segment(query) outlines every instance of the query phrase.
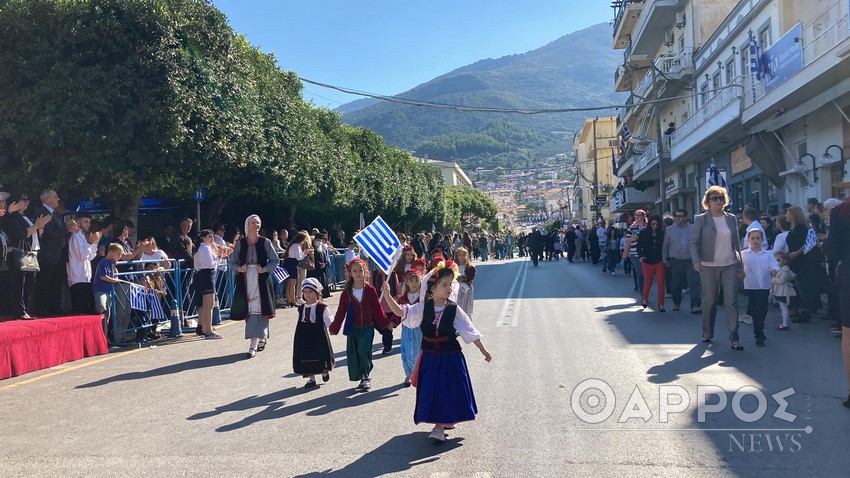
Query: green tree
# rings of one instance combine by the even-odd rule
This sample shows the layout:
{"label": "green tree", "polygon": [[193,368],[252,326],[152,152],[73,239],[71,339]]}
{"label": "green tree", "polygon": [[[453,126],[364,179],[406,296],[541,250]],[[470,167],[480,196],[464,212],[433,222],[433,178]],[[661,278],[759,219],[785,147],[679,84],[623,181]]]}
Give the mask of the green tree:
{"label": "green tree", "polygon": [[478,190],[462,186],[445,186],[445,217],[444,226],[448,228],[458,230],[468,227],[478,219],[489,221],[495,218],[497,211],[492,199],[482,192]]}

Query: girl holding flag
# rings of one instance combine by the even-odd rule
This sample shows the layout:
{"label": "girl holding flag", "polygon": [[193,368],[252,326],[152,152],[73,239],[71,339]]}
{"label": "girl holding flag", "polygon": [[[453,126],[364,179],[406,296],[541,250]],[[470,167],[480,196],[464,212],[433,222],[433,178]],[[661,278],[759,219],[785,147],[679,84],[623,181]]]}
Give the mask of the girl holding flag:
{"label": "girl holding flag", "polygon": [[432,423],[434,427],[428,438],[436,443],[445,441],[444,429],[453,429],[456,423],[474,420],[478,410],[464,357],[457,339],[458,335],[467,343],[474,343],[488,363],[492,357],[480,340],[481,336],[465,312],[449,299],[457,274],[456,266],[450,260],[440,263],[431,273],[431,278],[428,282],[426,300],[413,305],[400,305],[389,295],[389,286],[385,283],[383,290],[394,313],[402,317],[402,325],[406,327],[420,327],[423,335],[421,355],[412,382],[417,387],[414,423]]}
{"label": "girl holding flag", "polygon": [[349,377],[350,381],[360,381],[355,390],[367,392],[371,387],[370,373],[373,367],[372,360],[372,344],[376,327],[380,329],[386,327],[388,322],[383,312],[376,289],[371,285],[367,283],[367,275],[368,267],[365,261],[359,258],[355,258],[347,266],[349,280],[343,292],[333,322],[329,325],[329,330],[332,335],[338,334],[341,328],[347,337],[347,348],[346,353]]}

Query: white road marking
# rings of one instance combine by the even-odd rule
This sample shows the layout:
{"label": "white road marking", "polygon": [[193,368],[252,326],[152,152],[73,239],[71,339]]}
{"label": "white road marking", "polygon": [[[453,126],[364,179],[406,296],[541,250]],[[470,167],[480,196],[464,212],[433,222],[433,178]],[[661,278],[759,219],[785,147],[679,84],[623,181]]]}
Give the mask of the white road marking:
{"label": "white road marking", "polygon": [[496,327],[509,326],[517,327],[518,323],[518,319],[519,299],[524,288],[528,265],[528,261],[523,261],[520,266],[520,270],[517,274],[510,288],[504,304],[497,318]]}

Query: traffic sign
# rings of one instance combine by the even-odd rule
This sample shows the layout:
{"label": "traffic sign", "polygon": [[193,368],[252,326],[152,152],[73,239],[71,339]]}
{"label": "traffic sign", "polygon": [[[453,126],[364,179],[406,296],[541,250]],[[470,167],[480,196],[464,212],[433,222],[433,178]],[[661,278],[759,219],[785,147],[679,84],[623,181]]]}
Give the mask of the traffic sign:
{"label": "traffic sign", "polygon": [[596,204],[600,205],[600,206],[604,205],[607,201],[607,196],[601,195],[597,196],[596,197]]}
{"label": "traffic sign", "polygon": [[199,189],[194,192],[194,199],[199,203],[204,201],[206,196],[206,191],[207,193],[205,186],[202,185]]}

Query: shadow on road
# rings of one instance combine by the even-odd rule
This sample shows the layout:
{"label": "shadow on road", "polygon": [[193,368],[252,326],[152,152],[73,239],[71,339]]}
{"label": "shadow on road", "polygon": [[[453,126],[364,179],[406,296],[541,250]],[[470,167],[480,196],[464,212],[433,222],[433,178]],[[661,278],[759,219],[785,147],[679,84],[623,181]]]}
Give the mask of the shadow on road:
{"label": "shadow on road", "polygon": [[126,373],[102,379],[97,381],[79,385],[75,388],[80,389],[97,387],[117,382],[137,380],[174,374],[195,369],[205,369],[218,366],[227,365],[241,361],[245,359],[245,353],[239,353],[218,357],[197,359],[184,362],[172,364],[162,367],[145,371]]}
{"label": "shadow on road", "polygon": [[314,478],[364,476],[384,476],[388,474],[402,472],[409,470],[416,466],[434,462],[440,459],[440,455],[458,448],[462,446],[463,437],[449,438],[446,442],[434,445],[426,439],[428,432],[417,432],[409,434],[396,436],[339,470],[327,470],[300,475],[295,478]]}
{"label": "shadow on road", "polygon": [[344,390],[328,395],[320,395],[313,399],[287,406],[286,399],[321,390],[321,387],[307,389],[302,387],[285,389],[261,396],[252,396],[218,407],[211,411],[198,413],[187,418],[189,420],[201,420],[225,413],[262,409],[236,422],[217,428],[217,432],[227,432],[246,427],[258,422],[268,420],[275,420],[299,413],[305,413],[310,416],[317,416],[390,398],[397,396],[396,391],[404,387],[401,383],[393,386],[373,390],[365,393],[356,392],[351,389]]}

